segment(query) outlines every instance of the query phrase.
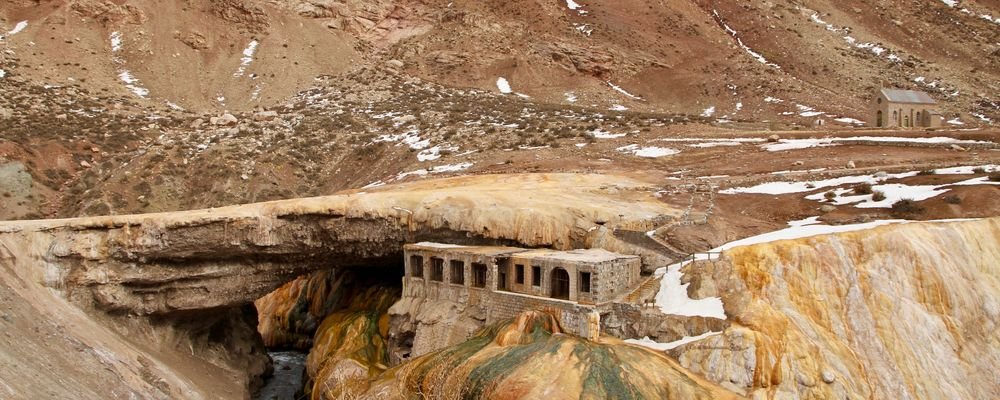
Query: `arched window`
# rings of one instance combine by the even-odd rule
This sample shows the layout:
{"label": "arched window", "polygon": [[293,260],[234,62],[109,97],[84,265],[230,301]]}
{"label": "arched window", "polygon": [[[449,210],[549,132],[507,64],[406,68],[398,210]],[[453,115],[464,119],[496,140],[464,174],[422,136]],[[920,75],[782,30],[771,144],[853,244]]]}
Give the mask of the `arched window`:
{"label": "arched window", "polygon": [[905,116],[904,119],[904,127],[910,127],[910,118],[909,116]]}
{"label": "arched window", "polygon": [[882,99],[880,96],[877,100],[877,103],[880,104],[882,103]]}
{"label": "arched window", "polygon": [[876,127],[883,127],[883,113],[880,109],[878,112],[877,110],[877,120]]}

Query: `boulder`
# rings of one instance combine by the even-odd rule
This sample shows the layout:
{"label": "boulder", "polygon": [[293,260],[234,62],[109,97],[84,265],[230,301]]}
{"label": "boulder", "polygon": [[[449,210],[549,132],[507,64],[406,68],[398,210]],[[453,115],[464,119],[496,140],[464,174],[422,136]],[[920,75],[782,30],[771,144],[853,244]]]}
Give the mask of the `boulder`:
{"label": "boulder", "polygon": [[213,125],[226,126],[232,126],[238,124],[238,119],[230,113],[224,113],[223,115],[218,117],[211,120]]}
{"label": "boulder", "polygon": [[394,59],[386,62],[386,65],[391,68],[398,69],[402,69],[405,65],[402,61]]}
{"label": "boulder", "polygon": [[254,120],[259,121],[269,121],[277,118],[279,114],[275,111],[271,110],[272,111],[261,111],[254,114]]}
{"label": "boulder", "polygon": [[769,136],[767,140],[772,143],[780,141],[780,136],[776,134]]}

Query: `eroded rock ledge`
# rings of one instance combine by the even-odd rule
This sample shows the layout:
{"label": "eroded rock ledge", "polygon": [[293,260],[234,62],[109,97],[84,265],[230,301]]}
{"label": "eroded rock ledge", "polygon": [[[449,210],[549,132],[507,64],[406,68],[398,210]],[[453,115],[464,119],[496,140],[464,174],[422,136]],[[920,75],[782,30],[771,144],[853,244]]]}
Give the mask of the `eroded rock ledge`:
{"label": "eroded rock ledge", "polygon": [[564,249],[584,246],[599,239],[601,246],[619,250],[632,245],[601,235],[611,228],[651,229],[675,211],[656,201],[644,184],[623,177],[564,174],[465,177],[405,184],[385,190],[185,212],[43,221],[10,222],[0,225],[0,236],[46,247],[40,256],[46,269],[46,285],[64,290],[74,301],[106,311],[147,315],[224,308],[248,304],[307,271],[344,267],[379,266],[401,261],[401,245],[407,241],[439,240],[457,243],[517,243],[530,246],[548,246]]}
{"label": "eroded rock ledge", "polygon": [[[648,231],[679,213],[652,196],[657,189],[642,182],[618,176],[571,174],[527,174],[464,177],[423,181],[323,197],[272,202],[184,212],[38,221],[0,222],[0,257],[6,281],[20,281],[49,298],[57,294],[106,323],[114,339],[157,348],[149,353],[161,372],[149,375],[145,366],[135,363],[124,381],[144,384],[124,383],[142,397],[169,398],[183,392],[185,398],[216,397],[236,389],[204,387],[207,381],[168,371],[172,362],[161,362],[151,354],[184,353],[226,371],[227,386],[252,387],[267,364],[259,337],[245,337],[243,328],[256,326],[240,309],[305,272],[333,269],[382,267],[402,264],[402,243],[417,241],[444,241],[453,243],[514,244],[562,249],[596,246],[643,255],[651,265],[662,264],[661,256],[614,237],[613,230]],[[224,340],[232,333],[242,338],[234,343]]]}

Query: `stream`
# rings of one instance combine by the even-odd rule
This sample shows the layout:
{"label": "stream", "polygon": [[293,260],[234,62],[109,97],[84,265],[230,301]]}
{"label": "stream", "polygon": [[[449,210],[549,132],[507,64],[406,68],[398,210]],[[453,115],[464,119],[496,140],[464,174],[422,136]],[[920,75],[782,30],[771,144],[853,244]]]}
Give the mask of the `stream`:
{"label": "stream", "polygon": [[273,361],[274,371],[273,375],[266,379],[264,386],[260,391],[258,395],[254,397],[254,400],[292,400],[302,390],[307,353],[292,351],[273,351],[275,352],[268,352]]}

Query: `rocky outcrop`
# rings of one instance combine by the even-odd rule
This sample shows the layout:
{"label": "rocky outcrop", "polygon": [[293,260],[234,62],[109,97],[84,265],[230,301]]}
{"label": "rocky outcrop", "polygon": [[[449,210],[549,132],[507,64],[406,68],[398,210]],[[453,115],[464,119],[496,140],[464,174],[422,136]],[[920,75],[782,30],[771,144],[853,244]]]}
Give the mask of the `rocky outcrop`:
{"label": "rocky outcrop", "polygon": [[312,344],[312,338],[323,317],[335,311],[340,297],[337,292],[343,288],[343,274],[339,274],[332,270],[327,270],[301,276],[259,299],[254,302],[259,316],[258,329],[266,346],[270,348],[291,348],[303,350],[308,349]]}
{"label": "rocky outcrop", "polygon": [[[400,264],[403,243],[423,240],[486,244],[518,244],[566,249],[585,246],[598,224],[632,230],[648,230],[662,215],[676,212],[654,198],[645,184],[624,177],[570,174],[531,174],[527,175],[475,176],[423,181],[339,195],[184,212],[40,221],[0,222],[0,264],[4,271],[18,271],[18,282],[53,299],[57,293],[114,328],[102,335],[154,344],[159,352],[189,354],[188,365],[209,364],[218,372],[206,375],[229,381],[223,389],[205,382],[187,383],[200,372],[172,371],[161,365],[154,376],[182,375],[160,392],[136,389],[146,397],[239,397],[233,387],[252,388],[268,365],[261,341],[251,330],[258,322],[247,318],[244,307],[305,273],[324,270],[373,271]],[[321,324],[316,343],[333,337],[321,332],[347,328],[360,321],[344,319],[328,328]],[[316,375],[326,382],[356,375],[338,367]],[[279,318],[300,314],[276,306],[269,315]],[[324,342],[336,354],[349,354],[348,347]],[[378,317],[379,332],[388,330],[388,319]],[[297,341],[295,334],[283,339],[276,335],[271,339]],[[399,280],[401,271],[386,276]],[[216,390],[230,390],[230,395],[220,395]],[[344,298],[367,297],[362,293]]]}
{"label": "rocky outcrop", "polygon": [[216,16],[224,21],[238,25],[244,30],[251,33],[258,34],[265,33],[270,26],[270,20],[266,11],[252,0],[211,0],[211,10]]}
{"label": "rocky outcrop", "polygon": [[490,326],[465,342],[418,358],[384,373],[361,398],[400,399],[423,395],[432,398],[449,398],[509,399],[550,397],[556,387],[560,398],[736,399],[735,395],[683,369],[674,361],[660,354],[613,339],[591,342],[563,333],[555,317],[541,312],[526,312],[510,323]]}
{"label": "rocky outcrop", "polygon": [[147,17],[140,8],[132,4],[125,4],[119,5],[114,2],[105,0],[73,0],[69,5],[69,9],[79,17],[93,19],[102,24],[129,24],[138,25],[146,22]]}
{"label": "rocky outcrop", "polygon": [[1000,322],[1000,219],[933,224],[923,223],[883,227],[872,230],[775,242],[728,250],[721,261],[691,264],[684,278],[693,284],[689,289],[693,297],[721,296],[732,325],[723,333],[670,351],[685,367],[742,394],[778,399],[879,398],[907,399],[988,398],[1000,391],[994,372],[1000,367],[1000,334],[996,328]]}
{"label": "rocky outcrop", "polygon": [[[31,243],[44,243],[50,279],[45,284],[61,290],[82,305],[116,313],[154,315],[242,306],[249,304],[308,271],[333,268],[374,267],[399,264],[402,243],[425,240],[461,243],[515,243],[564,249],[584,246],[598,222],[615,220],[615,226],[647,230],[661,215],[675,212],[652,197],[640,183],[621,178],[567,174],[466,177],[413,183],[375,192],[286,201],[186,212],[66,220],[10,222],[0,226],[0,235]],[[573,195],[563,189],[575,186]]]}

